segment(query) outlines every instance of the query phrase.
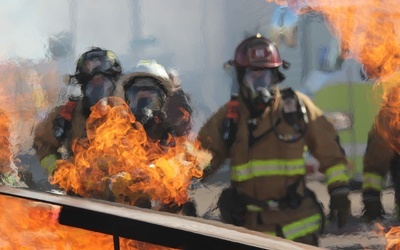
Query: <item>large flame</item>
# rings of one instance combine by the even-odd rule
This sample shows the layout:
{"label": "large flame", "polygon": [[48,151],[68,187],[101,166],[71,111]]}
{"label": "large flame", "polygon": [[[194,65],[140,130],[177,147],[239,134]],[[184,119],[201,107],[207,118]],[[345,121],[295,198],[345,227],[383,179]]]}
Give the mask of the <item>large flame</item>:
{"label": "large flame", "polygon": [[0,174],[3,174],[8,172],[12,170],[11,169],[10,167],[12,154],[11,149],[10,134],[9,127],[11,123],[11,122],[8,115],[1,108],[0,110]]}
{"label": "large flame", "polygon": [[265,0],[268,2],[274,2],[280,5],[288,5],[297,10],[300,15],[312,11],[322,13],[326,21],[327,25],[333,35],[334,35],[341,41],[342,57],[351,57],[363,63],[370,78],[380,78],[389,76],[400,68],[400,37],[397,30],[400,23],[400,6],[397,0],[344,0],[340,1],[330,0]]}
{"label": "large flame", "polygon": [[114,199],[119,202],[134,205],[138,199],[144,198],[164,204],[182,204],[188,201],[187,189],[192,178],[198,178],[202,176],[202,171],[211,156],[203,151],[198,149],[200,144],[194,140],[190,141],[187,137],[169,138],[175,141],[175,147],[166,147],[157,142],[149,140],[144,129],[135,119],[129,108],[122,99],[116,97],[104,98],[92,108],[91,114],[87,122],[87,139],[78,140],[73,143],[73,150],[75,157],[72,161],[61,160],[57,162],[57,169],[51,180],[53,184],[57,184],[62,188],[75,193],[83,197],[92,197],[106,199]]}
{"label": "large flame", "polygon": [[[65,226],[58,223],[58,219],[61,207],[54,205],[17,198],[0,195],[0,222],[0,249],[96,249],[94,250],[103,249],[114,249],[112,236],[108,235],[76,228]],[[150,250],[165,249],[172,249],[147,243],[121,238],[120,241],[120,248],[129,250],[142,249]]]}
{"label": "large flame", "polygon": [[26,183],[22,181],[18,172],[18,169],[14,161],[16,161],[19,159],[14,159],[14,155],[12,151],[12,143],[10,138],[11,134],[10,128],[12,124],[9,115],[4,110],[0,109],[0,185],[5,185],[17,187],[27,187]]}
{"label": "large flame", "polygon": [[400,23],[400,6],[397,0],[364,0],[360,1],[348,0],[341,1],[319,0],[297,1],[298,6],[308,6],[304,9],[317,11],[323,14],[327,21],[328,26],[332,32],[341,42],[342,56],[354,58],[363,64],[368,76],[376,79],[376,87],[377,93],[383,92],[382,97],[382,107],[379,115],[376,120],[376,124],[378,129],[391,146],[398,152],[400,152],[400,144],[397,137],[400,126],[400,105],[398,97],[400,77],[398,71],[400,68],[400,35],[399,31]]}
{"label": "large flame", "polygon": [[385,250],[400,250],[400,227],[392,227],[385,235],[386,241],[386,243],[387,241]]}
{"label": "large flame", "polygon": [[[331,32],[341,43],[342,58],[354,58],[364,65],[367,76],[376,80],[375,89],[377,94],[381,95],[382,99],[381,108],[378,115],[375,120],[376,127],[380,133],[396,152],[400,154],[400,37],[400,7],[399,0],[286,0],[265,0],[269,2],[275,1],[275,3],[289,5],[297,10],[299,14],[307,13],[310,11],[320,12],[324,17],[327,25]],[[400,227],[393,227],[386,235],[388,242],[386,249],[400,249],[399,235]]]}

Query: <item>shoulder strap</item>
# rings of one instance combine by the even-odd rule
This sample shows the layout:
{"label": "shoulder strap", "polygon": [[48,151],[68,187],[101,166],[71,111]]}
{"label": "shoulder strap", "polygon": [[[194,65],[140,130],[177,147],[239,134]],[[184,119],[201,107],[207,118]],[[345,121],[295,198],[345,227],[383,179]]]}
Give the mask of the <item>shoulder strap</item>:
{"label": "shoulder strap", "polygon": [[66,104],[61,107],[59,115],[61,117],[68,121],[71,121],[72,119],[72,114],[77,104],[77,101],[75,100],[71,100],[66,103]]}
{"label": "shoulder strap", "polygon": [[282,114],[283,118],[294,130],[292,134],[281,134],[274,125],[274,131],[276,135],[281,141],[290,143],[295,142],[302,138],[305,134],[308,126],[308,120],[307,111],[305,106],[301,99],[297,96],[294,90],[290,88],[286,88],[281,90],[281,94],[283,103],[283,107]]}
{"label": "shoulder strap", "polygon": [[67,131],[71,128],[71,124],[72,116],[73,112],[77,105],[77,100],[69,100],[66,104],[61,107],[59,113],[53,122],[53,133],[57,140],[61,140],[60,141],[64,139]]}
{"label": "shoulder strap", "polygon": [[223,121],[222,126],[222,140],[224,141],[228,148],[230,148],[235,140],[237,128],[237,125],[239,117],[239,103],[236,96],[231,96],[231,98],[229,102],[228,103],[228,110]]}

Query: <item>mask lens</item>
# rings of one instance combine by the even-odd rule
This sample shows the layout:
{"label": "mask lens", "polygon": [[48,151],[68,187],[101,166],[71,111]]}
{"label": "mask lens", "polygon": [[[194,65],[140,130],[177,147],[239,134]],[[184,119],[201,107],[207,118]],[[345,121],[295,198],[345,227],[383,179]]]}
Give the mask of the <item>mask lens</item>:
{"label": "mask lens", "polygon": [[97,103],[100,99],[104,97],[110,96],[112,95],[115,88],[114,82],[110,80],[107,76],[101,74],[97,74],[92,77],[85,86],[84,91],[85,89],[85,96],[87,96],[90,101],[90,104],[93,105]]}
{"label": "mask lens", "polygon": [[146,88],[139,88],[135,86],[131,86],[126,90],[125,95],[127,103],[128,103],[131,110],[134,115],[141,115],[143,114],[145,110],[151,110],[153,111],[158,110],[161,108],[162,104],[161,98],[157,90]]}
{"label": "mask lens", "polygon": [[274,82],[273,81],[272,73],[271,69],[262,69],[258,70],[250,69],[246,69],[244,79],[244,83],[254,92],[260,91],[264,89],[268,89]]}

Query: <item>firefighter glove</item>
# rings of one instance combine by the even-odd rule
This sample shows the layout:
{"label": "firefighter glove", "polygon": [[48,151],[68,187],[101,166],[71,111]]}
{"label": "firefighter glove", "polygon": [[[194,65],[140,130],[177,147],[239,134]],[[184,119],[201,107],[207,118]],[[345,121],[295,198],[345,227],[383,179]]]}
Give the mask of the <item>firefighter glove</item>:
{"label": "firefighter glove", "polygon": [[362,217],[369,222],[378,219],[383,218],[384,211],[383,206],[381,202],[380,196],[380,192],[378,191],[366,191],[368,192],[363,192],[363,200],[364,206],[363,213]]}
{"label": "firefighter glove", "polygon": [[337,220],[337,224],[339,228],[342,228],[347,222],[347,220],[350,215],[350,201],[348,197],[350,191],[349,187],[339,187],[330,191],[330,209],[329,220],[333,222],[336,218]]}
{"label": "firefighter glove", "polygon": [[56,162],[58,159],[57,155],[53,154],[49,154],[51,155],[48,155],[41,160],[40,163],[43,168],[46,169],[49,175],[53,175],[54,171],[56,168]]}
{"label": "firefighter glove", "polygon": [[197,203],[193,200],[189,200],[189,201],[183,204],[182,207],[182,214],[188,216],[197,217]]}

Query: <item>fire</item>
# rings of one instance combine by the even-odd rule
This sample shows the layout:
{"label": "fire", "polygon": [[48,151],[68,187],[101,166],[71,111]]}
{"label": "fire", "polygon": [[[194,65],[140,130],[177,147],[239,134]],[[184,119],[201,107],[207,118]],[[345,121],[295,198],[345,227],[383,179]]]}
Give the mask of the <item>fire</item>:
{"label": "fire", "polygon": [[385,234],[386,241],[387,241],[385,250],[399,250],[400,248],[400,228],[398,227],[393,227]]}
{"label": "fire", "polygon": [[8,172],[11,171],[10,167],[12,154],[11,149],[10,134],[9,127],[11,123],[11,122],[8,115],[4,111],[0,109],[0,173],[3,174]]}
{"label": "fire", "polygon": [[[114,249],[113,240],[113,236],[76,228],[65,226],[58,223],[58,219],[61,207],[54,205],[17,198],[0,195],[0,204],[4,204],[0,208],[0,249],[97,249]],[[120,243],[121,249],[127,249],[131,250],[140,249],[152,250],[163,249],[171,249],[165,247],[157,246],[152,244],[121,238]]]}
{"label": "fire", "polygon": [[[326,23],[332,34],[340,40],[341,44],[342,58],[353,58],[362,63],[369,78],[376,80],[375,86],[376,92],[382,94],[382,98],[381,110],[376,118],[375,123],[379,131],[387,142],[400,154],[400,46],[400,6],[398,0],[343,0],[339,1],[331,0],[295,0],[291,1],[275,0],[275,3],[289,5],[297,10],[300,15],[312,11],[319,12],[324,16]],[[393,227],[386,235],[388,242],[386,249],[400,249],[399,235],[400,227]],[[273,0],[265,0],[270,3]]]}
{"label": "fire", "polygon": [[391,146],[398,152],[400,152],[400,144],[397,138],[400,119],[400,104],[397,95],[399,91],[400,76],[398,72],[400,68],[400,34],[398,28],[400,25],[400,6],[397,0],[366,0],[361,1],[347,0],[338,2],[327,0],[309,0],[305,1],[298,1],[298,4],[308,6],[302,9],[317,11],[323,14],[331,31],[341,41],[342,57],[351,57],[361,62],[364,66],[368,76],[376,79],[375,87],[378,93],[382,93],[382,105],[380,113],[376,120],[376,124],[378,129]]}
{"label": "fire", "polygon": [[188,201],[187,189],[192,178],[198,178],[202,176],[202,172],[211,156],[201,149],[198,141],[190,141],[187,137],[169,138],[175,141],[175,147],[166,147],[157,142],[149,140],[144,129],[135,119],[129,108],[121,98],[111,97],[102,100],[92,108],[91,114],[87,122],[87,139],[76,140],[73,144],[73,150],[75,158],[70,161],[63,160],[57,161],[57,169],[50,182],[58,185],[65,190],[71,191],[83,197],[91,197],[103,199],[114,199],[118,202],[134,205],[138,199],[144,198],[163,204],[182,204]]}

